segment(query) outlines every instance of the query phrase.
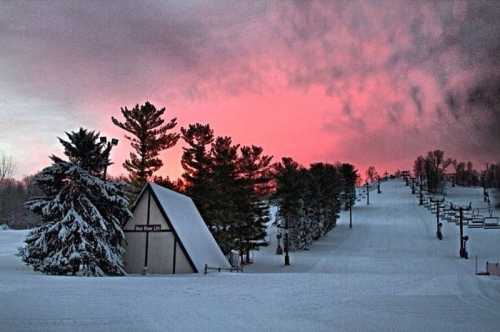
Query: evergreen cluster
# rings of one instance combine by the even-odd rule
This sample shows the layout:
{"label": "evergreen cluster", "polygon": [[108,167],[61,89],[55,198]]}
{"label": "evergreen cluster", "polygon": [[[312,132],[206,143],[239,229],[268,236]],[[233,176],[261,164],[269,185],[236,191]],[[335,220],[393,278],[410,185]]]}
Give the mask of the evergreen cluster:
{"label": "evergreen cluster", "polygon": [[335,227],[339,212],[342,206],[348,207],[350,204],[354,204],[355,186],[358,176],[357,172],[351,164],[340,164],[334,165],[326,163],[313,163],[306,169],[290,158],[283,158],[280,163],[274,164],[275,189],[273,199],[278,207],[277,222],[280,229],[288,232],[290,250],[309,249],[313,241],[325,235]]}
{"label": "evergreen cluster", "polygon": [[[167,122],[163,119],[165,108],[158,109],[147,101],[143,106],[136,105],[133,109],[121,108],[124,121],[111,118],[114,124],[127,132],[125,138],[129,140],[133,151],[123,165],[128,172],[128,178],[121,177],[114,181],[106,181],[106,171],[111,162],[109,158],[112,145],[96,132],[83,129],[67,133],[67,140],[60,139],[67,161],[52,155],[53,164],[43,170],[31,180],[37,190],[37,197],[28,200],[25,205],[41,219],[41,225],[30,233],[26,240],[26,246],[19,251],[22,259],[37,270],[52,274],[103,275],[120,275],[125,273],[122,261],[124,236],[121,227],[132,217],[124,187],[132,185],[131,197],[149,180],[178,191],[184,192],[193,199],[208,227],[225,254],[235,250],[240,254],[241,263],[250,263],[250,252],[265,244],[266,230],[270,220],[269,212],[271,199],[279,206],[278,219],[281,227],[290,230],[292,249],[308,249],[313,241],[328,233],[335,225],[341,207],[347,208],[354,204],[355,186],[359,175],[352,165],[317,163],[306,169],[289,158],[284,158],[280,163],[272,165],[272,156],[266,155],[261,147],[236,145],[230,137],[217,137],[208,124],[192,124],[181,129],[181,134],[171,132],[177,123],[175,118]],[[164,165],[159,156],[161,152],[174,146],[181,137],[185,143],[181,163],[184,170],[181,178],[176,181],[154,174]]]}
{"label": "evergreen cluster", "polygon": [[241,146],[233,143],[231,137],[215,137],[214,133],[210,126],[197,123],[181,129],[182,137],[186,144],[181,161],[184,171],[183,175],[185,192],[194,200],[208,226],[224,253],[228,253],[232,250],[237,250],[240,254],[241,260],[250,261],[249,252],[261,243],[266,234],[266,225],[269,221],[269,204],[266,198],[269,194],[271,175],[270,169],[272,156],[263,155],[263,148],[256,146]]}

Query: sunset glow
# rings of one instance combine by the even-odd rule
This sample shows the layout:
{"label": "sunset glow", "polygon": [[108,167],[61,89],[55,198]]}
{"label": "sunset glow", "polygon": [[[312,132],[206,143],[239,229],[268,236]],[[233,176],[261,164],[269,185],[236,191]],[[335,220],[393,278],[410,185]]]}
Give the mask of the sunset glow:
{"label": "sunset glow", "polygon": [[[276,158],[290,156],[304,164],[316,161],[347,161],[362,169],[372,164],[381,170],[408,168],[417,155],[436,148],[444,149],[450,156],[484,162],[499,154],[499,122],[500,70],[498,52],[500,45],[499,4],[492,1],[351,1],[297,2],[285,1],[215,2],[193,1],[148,2],[142,5],[120,1],[101,3],[99,7],[83,2],[70,4],[36,2],[0,4],[0,37],[3,45],[0,51],[0,149],[13,156],[18,166],[16,177],[33,173],[49,163],[48,155],[61,153],[56,137],[81,126],[99,130],[105,135],[120,138],[120,143],[111,156],[115,163],[111,170],[114,175],[125,173],[121,166],[130,151],[121,131],[112,125],[110,117],[119,115],[120,107],[142,104],[148,100],[158,106],[167,108],[167,117],[178,117],[179,127],[195,122],[210,123],[217,135],[232,136],[235,143],[259,145]],[[182,143],[164,154],[165,166],[160,173],[176,177],[181,174],[180,158]]]}

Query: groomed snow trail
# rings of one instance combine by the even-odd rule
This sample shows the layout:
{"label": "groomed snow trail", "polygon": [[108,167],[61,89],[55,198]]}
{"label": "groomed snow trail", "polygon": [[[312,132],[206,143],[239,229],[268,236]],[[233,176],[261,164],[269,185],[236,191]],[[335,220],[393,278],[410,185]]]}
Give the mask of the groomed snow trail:
{"label": "groomed snow trail", "polygon": [[[0,232],[0,331],[236,331],[453,331],[500,331],[500,278],[474,276],[474,261],[458,259],[458,230],[454,224],[445,224],[443,242],[435,238],[435,217],[417,205],[416,199],[400,180],[382,184],[383,194],[370,193],[370,207],[361,201],[353,211],[353,229],[348,228],[348,214],[342,214],[339,224],[327,237],[315,243],[309,251],[292,253],[292,267],[282,267],[283,257],[274,255],[275,243],[258,253],[252,266],[247,267],[246,273],[155,277],[85,278],[47,276],[29,271],[13,254],[26,232],[12,231]],[[500,230],[466,230],[471,237],[470,255],[500,260]]]}

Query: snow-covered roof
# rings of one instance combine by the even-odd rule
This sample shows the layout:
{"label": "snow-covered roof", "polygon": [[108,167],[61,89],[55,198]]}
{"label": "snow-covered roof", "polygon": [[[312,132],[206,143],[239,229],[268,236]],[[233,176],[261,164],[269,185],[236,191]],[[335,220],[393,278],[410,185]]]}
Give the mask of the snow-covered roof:
{"label": "snow-covered roof", "polygon": [[199,273],[204,270],[205,264],[212,267],[225,267],[229,269],[230,265],[206,225],[194,203],[191,198],[153,183],[149,183],[150,187],[157,198],[161,207],[168,217],[171,224]]}

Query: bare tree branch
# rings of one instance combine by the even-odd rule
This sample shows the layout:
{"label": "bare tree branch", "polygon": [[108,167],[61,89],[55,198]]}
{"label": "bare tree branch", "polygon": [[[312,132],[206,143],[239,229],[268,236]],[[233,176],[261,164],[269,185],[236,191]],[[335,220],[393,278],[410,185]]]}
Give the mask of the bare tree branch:
{"label": "bare tree branch", "polygon": [[12,157],[6,155],[0,152],[0,183],[7,178],[11,177],[14,175],[15,169],[15,163]]}

